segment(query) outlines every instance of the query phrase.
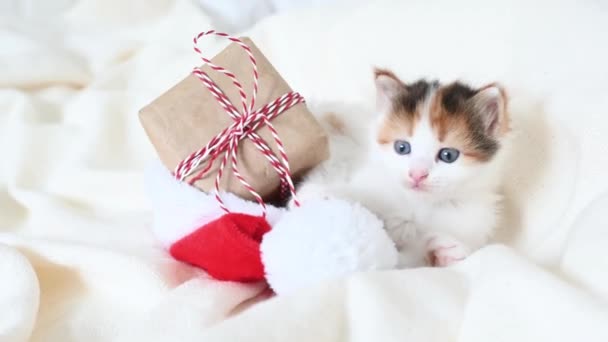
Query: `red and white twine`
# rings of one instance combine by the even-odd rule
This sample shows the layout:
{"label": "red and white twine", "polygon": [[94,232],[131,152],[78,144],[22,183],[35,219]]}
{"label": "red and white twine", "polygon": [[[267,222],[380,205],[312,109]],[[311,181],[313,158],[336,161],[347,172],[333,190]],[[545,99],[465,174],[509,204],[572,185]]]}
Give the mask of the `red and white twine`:
{"label": "red and white twine", "polygon": [[[237,154],[239,142],[246,138],[250,139],[254,145],[268,160],[280,177],[281,185],[287,188],[294,200],[294,204],[299,206],[295,193],[295,189],[291,176],[287,154],[277,132],[272,124],[271,120],[290,108],[305,101],[299,93],[291,91],[254,111],[258,89],[258,79],[257,62],[249,46],[240,40],[227,34],[211,30],[199,33],[194,39],[194,50],[198,53],[205,64],[209,65],[211,69],[223,74],[231,79],[240,96],[242,111],[238,110],[224,93],[201,67],[195,68],[193,72],[202,82],[234,122],[210,140],[207,145],[196,151],[180,162],[174,172],[176,178],[182,181],[195,172],[201,163],[207,163],[196,175],[189,180],[189,184],[193,184],[206,176],[216,160],[223,154],[215,180],[215,196],[220,206],[225,212],[230,212],[220,197],[220,182],[226,166],[230,161],[233,174],[257,201],[261,205],[264,217],[266,213],[266,206],[262,198],[240,173],[237,164]],[[214,64],[208,59],[203,56],[201,51],[198,47],[198,42],[202,36],[212,35],[224,37],[240,46],[247,54],[251,63],[253,72],[253,87],[249,104],[247,104],[248,97],[236,75],[223,67]],[[267,144],[255,131],[263,125],[268,128],[277,146],[279,158],[274,154]]]}

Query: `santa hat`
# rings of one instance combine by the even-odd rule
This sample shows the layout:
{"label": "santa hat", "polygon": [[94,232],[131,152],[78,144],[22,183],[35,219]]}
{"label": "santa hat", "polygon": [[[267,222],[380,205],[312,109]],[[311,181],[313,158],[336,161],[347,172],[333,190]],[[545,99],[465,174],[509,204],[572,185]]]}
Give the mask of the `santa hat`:
{"label": "santa hat", "polygon": [[154,214],[153,231],[164,248],[176,259],[199,267],[218,280],[249,282],[254,281],[267,281],[275,292],[284,294],[326,280],[360,271],[396,268],[398,253],[392,241],[385,232],[381,220],[360,205],[341,200],[322,200],[306,203],[298,208],[289,210],[267,205],[266,217],[261,217],[261,209],[258,203],[244,200],[230,193],[221,193],[222,200],[231,213],[223,211],[213,196],[174,178],[162,164],[154,162],[146,170],[145,181]]}

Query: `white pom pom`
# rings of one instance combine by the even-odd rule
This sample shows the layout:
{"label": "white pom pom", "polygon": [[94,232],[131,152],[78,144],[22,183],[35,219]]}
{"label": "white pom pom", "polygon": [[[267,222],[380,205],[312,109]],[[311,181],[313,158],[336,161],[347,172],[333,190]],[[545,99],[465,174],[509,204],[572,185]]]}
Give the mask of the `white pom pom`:
{"label": "white pom pom", "polygon": [[299,208],[295,208],[285,214],[269,233],[264,236],[261,246],[262,261],[264,265],[268,283],[277,294],[287,294],[308,286],[327,280],[351,274],[358,271],[365,271],[396,268],[398,260],[398,253],[392,241],[386,233],[380,220],[364,207],[341,200],[333,199],[305,203]]}

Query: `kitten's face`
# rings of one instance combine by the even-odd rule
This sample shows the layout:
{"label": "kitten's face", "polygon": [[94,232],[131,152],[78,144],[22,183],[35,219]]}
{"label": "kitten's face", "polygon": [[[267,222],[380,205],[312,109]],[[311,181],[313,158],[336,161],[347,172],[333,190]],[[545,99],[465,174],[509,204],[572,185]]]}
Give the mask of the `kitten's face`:
{"label": "kitten's face", "polygon": [[489,167],[500,147],[501,139],[509,129],[504,91],[497,85],[489,85],[476,90],[460,83],[441,85],[436,82],[417,81],[411,84],[405,84],[392,73],[384,70],[376,70],[376,83],[378,95],[378,108],[382,116],[375,136],[385,167],[396,175],[406,189],[421,193],[448,193],[466,189],[493,169]]}

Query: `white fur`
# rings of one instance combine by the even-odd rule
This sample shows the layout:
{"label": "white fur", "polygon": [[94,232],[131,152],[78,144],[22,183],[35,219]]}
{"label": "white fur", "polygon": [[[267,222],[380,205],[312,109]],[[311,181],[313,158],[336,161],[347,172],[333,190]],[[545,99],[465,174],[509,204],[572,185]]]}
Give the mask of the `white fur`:
{"label": "white fur", "polygon": [[[224,214],[213,194],[208,194],[185,183],[177,181],[165,167],[157,160],[148,165],[145,171],[145,186],[154,213],[153,230],[159,241],[166,248],[170,247],[173,243],[186,236],[205,224],[218,218]],[[234,212],[256,215],[261,215],[261,210],[259,204],[251,201],[246,201],[230,193],[220,193],[221,197],[228,209]],[[267,218],[272,227],[279,219],[284,210],[268,205]]]}
{"label": "white fur", "polygon": [[394,244],[382,228],[383,224],[376,216],[359,204],[351,204],[342,200],[317,200],[306,203],[299,208],[294,208],[287,212],[271,231],[264,236],[261,246],[262,258],[268,283],[277,294],[283,295],[293,293],[299,289],[355,272],[396,268],[398,260],[398,253]]}
{"label": "white fur", "polygon": [[[400,267],[422,266],[428,263],[427,257],[429,252],[442,254],[443,260],[457,261],[486,244],[496,227],[499,200],[498,188],[502,174],[502,162],[507,138],[501,141],[502,147],[490,163],[464,164],[461,159],[450,164],[437,161],[435,157],[438,150],[443,147],[432,132],[427,113],[423,113],[422,120],[411,137],[402,137],[413,145],[411,155],[399,155],[394,152],[392,145],[382,147],[375,142],[377,128],[382,116],[377,117],[378,124],[370,126],[370,116],[354,113],[342,113],[345,121],[360,121],[355,125],[369,127],[367,134],[362,136],[355,131],[347,132],[352,142],[334,132],[330,137],[333,156],[312,172],[298,189],[298,195],[303,202],[313,201],[319,198],[343,198],[363,204],[383,220],[387,231],[396,244],[400,252]],[[425,183],[427,191],[422,192],[411,189],[408,172],[412,167],[428,167],[430,171]],[[344,166],[347,155],[357,160],[350,168]],[[455,240],[461,243],[457,248],[452,248]],[[343,176],[345,168],[351,171],[348,175]],[[343,174],[337,180],[336,173]]]}

